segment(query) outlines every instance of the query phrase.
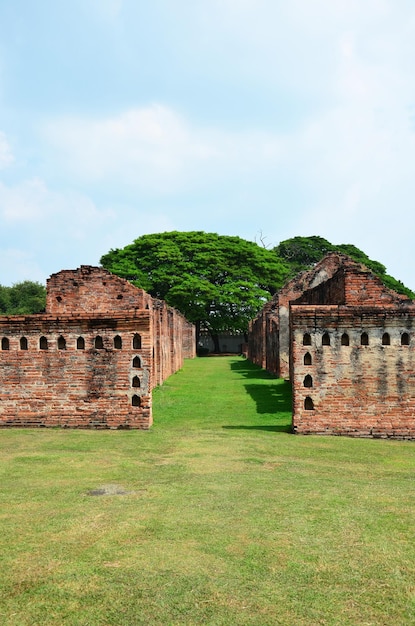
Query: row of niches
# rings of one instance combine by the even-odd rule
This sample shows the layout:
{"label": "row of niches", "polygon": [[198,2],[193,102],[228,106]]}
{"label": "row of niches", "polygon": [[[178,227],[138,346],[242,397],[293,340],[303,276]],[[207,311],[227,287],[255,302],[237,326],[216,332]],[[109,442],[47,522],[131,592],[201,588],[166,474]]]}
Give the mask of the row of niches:
{"label": "row of niches", "polygon": [[[141,349],[142,344],[140,335],[136,333],[131,337],[124,341],[120,335],[116,335],[112,338],[103,337],[99,335],[94,337],[89,347],[97,350],[113,348],[120,351],[126,343],[131,345],[127,346],[135,350]],[[2,337],[1,342],[1,350],[9,350],[14,347],[21,350],[29,350],[29,345],[32,347],[33,342],[29,343],[28,337],[23,336],[15,342],[8,337]],[[84,350],[87,346],[87,342],[83,336],[79,336],[72,346],[62,334],[56,339],[56,345],[59,350],[65,350],[72,347],[78,350]],[[45,336],[41,336],[36,341],[35,349],[45,350],[49,350],[50,340]]]}
{"label": "row of niches", "polygon": [[[358,338],[360,345],[364,346],[368,346],[374,341],[378,342],[378,337],[370,339],[368,332],[362,332]],[[410,336],[408,332],[403,332],[398,339],[399,345],[406,346],[410,346]],[[327,331],[321,336],[321,346],[329,346],[333,344],[333,339]],[[381,345],[391,345],[391,337],[388,332],[384,332],[380,338]],[[340,346],[350,346],[350,338],[349,334],[345,332],[340,337]],[[303,345],[308,346],[313,345],[311,333],[304,333],[303,338]]]}

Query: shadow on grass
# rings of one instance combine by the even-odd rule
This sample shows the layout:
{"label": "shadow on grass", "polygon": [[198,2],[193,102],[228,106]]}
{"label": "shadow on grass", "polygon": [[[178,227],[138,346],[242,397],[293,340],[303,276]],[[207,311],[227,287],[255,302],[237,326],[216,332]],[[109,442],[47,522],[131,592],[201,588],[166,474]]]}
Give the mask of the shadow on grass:
{"label": "shadow on grass", "polygon": [[290,424],[284,423],[285,424],[265,425],[254,425],[250,426],[244,425],[228,425],[222,426],[223,429],[232,430],[258,430],[272,432],[292,432],[291,422]]}
{"label": "shadow on grass", "polygon": [[248,361],[241,361],[237,361],[231,362],[230,366],[232,371],[240,375],[248,381],[244,385],[247,392],[256,403],[256,410],[258,415],[275,415],[275,417],[280,423],[268,425],[257,424],[255,425],[224,426],[224,428],[232,429],[261,430],[279,432],[291,432],[291,417],[292,405],[291,386],[289,382],[277,378],[273,375]]}

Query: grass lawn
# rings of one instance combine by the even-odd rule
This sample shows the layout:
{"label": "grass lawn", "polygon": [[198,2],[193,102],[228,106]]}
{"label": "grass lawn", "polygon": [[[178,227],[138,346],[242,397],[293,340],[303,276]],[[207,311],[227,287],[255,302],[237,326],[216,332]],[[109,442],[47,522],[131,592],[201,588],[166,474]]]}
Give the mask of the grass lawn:
{"label": "grass lawn", "polygon": [[186,361],[185,367],[154,392],[154,427],[149,431],[0,430],[0,624],[9,626],[62,625],[259,625],[415,625],[415,443],[328,437],[305,437],[290,435],[290,394],[288,384],[274,378],[237,356]]}

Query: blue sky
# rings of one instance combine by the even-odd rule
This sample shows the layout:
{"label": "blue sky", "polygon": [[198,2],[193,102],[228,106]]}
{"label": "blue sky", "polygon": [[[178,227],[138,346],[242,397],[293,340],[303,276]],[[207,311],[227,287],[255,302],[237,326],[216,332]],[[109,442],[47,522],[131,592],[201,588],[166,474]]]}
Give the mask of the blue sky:
{"label": "blue sky", "polygon": [[51,273],[85,264],[97,265],[108,249],[124,246],[143,234],[173,230],[202,230],[259,241],[261,236],[269,247],[295,235],[319,235],[334,243],[352,243],[386,265],[388,272],[415,290],[414,202],[415,191],[415,4],[410,0],[114,0],[0,0],[0,284],[7,285],[26,279],[44,282]]}

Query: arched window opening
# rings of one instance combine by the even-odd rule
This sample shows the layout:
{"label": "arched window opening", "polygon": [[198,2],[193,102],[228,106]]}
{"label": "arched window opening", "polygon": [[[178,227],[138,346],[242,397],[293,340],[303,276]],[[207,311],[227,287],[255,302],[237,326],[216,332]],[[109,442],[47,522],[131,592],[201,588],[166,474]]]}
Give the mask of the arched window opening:
{"label": "arched window opening", "polygon": [[66,349],[66,341],[64,337],[62,336],[61,335],[58,339],[57,346],[59,350],[63,350]]}
{"label": "arched window opening", "polygon": [[141,361],[139,357],[137,356],[135,357],[134,357],[132,365],[133,365],[133,368],[141,368]]}
{"label": "arched window opening", "polygon": [[312,363],[312,358],[310,353],[308,351],[304,356],[304,365],[311,365]]}
{"label": "arched window opening", "polygon": [[311,397],[307,396],[304,401],[304,409],[307,410],[314,410],[314,405],[313,401]]}
{"label": "arched window opening", "polygon": [[350,342],[349,340],[349,336],[347,333],[343,333],[341,337],[341,345],[344,346],[349,346]]}
{"label": "arched window opening", "polygon": [[1,341],[1,349],[4,350],[9,350],[10,346],[9,340],[7,337],[3,337]]}
{"label": "arched window opening", "polygon": [[121,349],[122,347],[122,340],[121,336],[118,335],[114,337],[114,348],[117,349]]}
{"label": "arched window opening", "polygon": [[141,341],[141,337],[137,332],[133,337],[133,348],[134,350],[141,349],[142,346]]}
{"label": "arched window opening", "polygon": [[141,384],[140,380],[138,376],[134,376],[134,378],[132,380],[132,387],[137,388],[138,388],[142,385]]}
{"label": "arched window opening", "polygon": [[132,400],[132,406],[139,407],[140,407],[141,403],[141,400],[139,396],[137,395],[133,395]]}
{"label": "arched window opening", "polygon": [[45,336],[41,336],[39,342],[39,346],[40,350],[48,350],[48,341],[46,337]]}
{"label": "arched window opening", "polygon": [[85,348],[85,339],[81,336],[77,338],[77,349],[80,350],[84,350]]}
{"label": "arched window opening", "polygon": [[20,338],[20,349],[23,350],[28,350],[28,342],[27,338],[23,336],[23,337]]}
{"label": "arched window opening", "polygon": [[409,335],[407,332],[404,332],[401,336],[401,345],[403,345],[407,346],[410,344],[410,340]]}
{"label": "arched window opening", "polygon": [[390,337],[389,333],[385,332],[382,336],[382,345],[390,345]]}
{"label": "arched window opening", "polygon": [[323,334],[322,339],[322,345],[325,346],[330,346],[330,336],[328,332],[327,332]]}
{"label": "arched window opening", "polygon": [[312,375],[306,375],[303,382],[304,386],[304,387],[308,388],[312,388],[313,386],[313,380],[311,376]]}
{"label": "arched window opening", "polygon": [[365,332],[364,331],[361,335],[361,345],[364,346],[368,346],[369,344],[369,337],[367,333]]}
{"label": "arched window opening", "polygon": [[303,337],[303,345],[311,345],[311,335],[309,333],[305,333]]}
{"label": "arched window opening", "polygon": [[94,344],[95,349],[103,349],[104,347],[103,341],[102,337],[98,335],[99,336],[96,336]]}

